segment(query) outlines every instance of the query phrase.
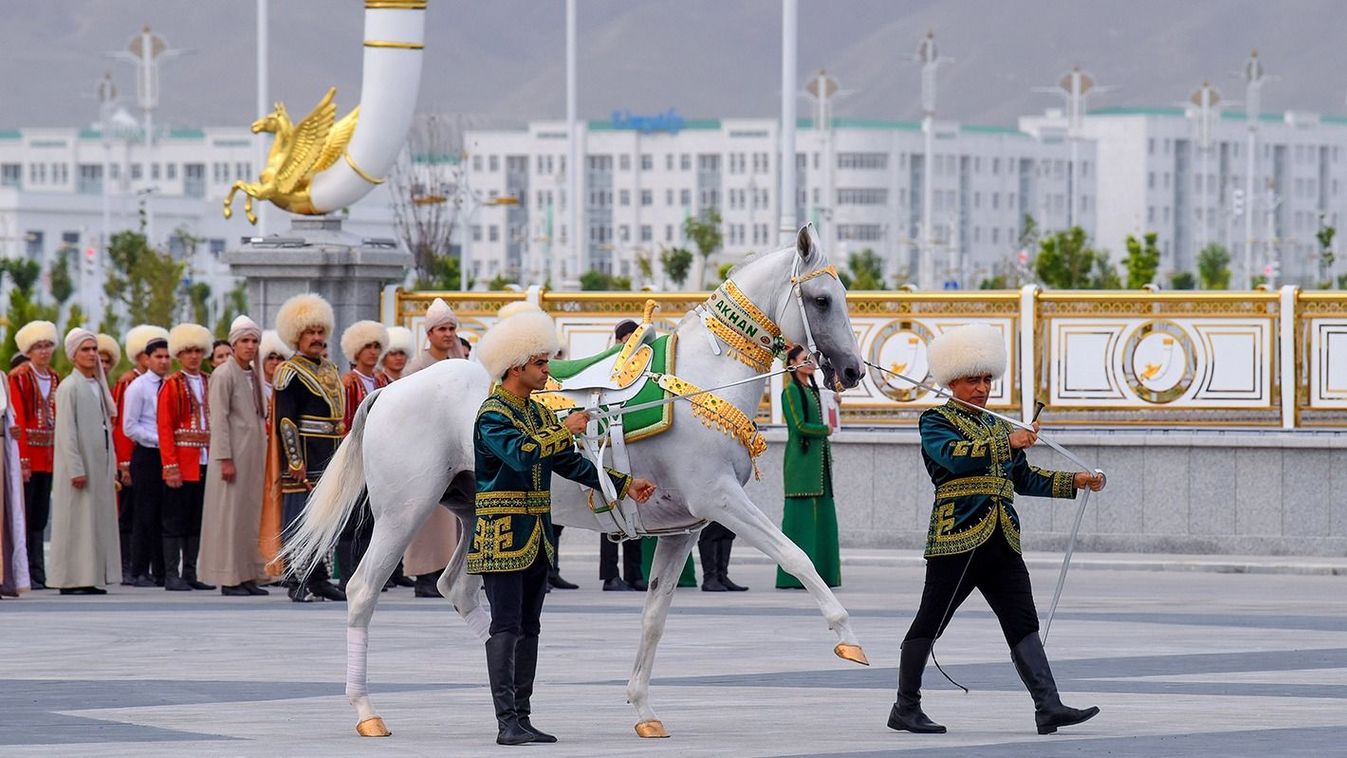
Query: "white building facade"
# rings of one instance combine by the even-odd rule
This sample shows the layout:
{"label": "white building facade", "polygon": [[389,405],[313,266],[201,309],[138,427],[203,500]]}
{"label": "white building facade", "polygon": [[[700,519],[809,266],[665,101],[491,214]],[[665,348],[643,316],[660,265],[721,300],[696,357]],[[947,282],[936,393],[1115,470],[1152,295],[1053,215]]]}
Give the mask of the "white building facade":
{"label": "white building facade", "polygon": [[[684,221],[715,207],[722,217],[723,248],[708,262],[707,281],[713,281],[716,265],[741,262],[748,254],[776,248],[779,213],[779,126],[773,118],[684,120],[668,113],[654,119],[615,115],[613,120],[582,123],[582,226],[578,252],[570,243],[566,191],[567,130],[564,122],[534,122],[519,130],[470,131],[465,135],[468,183],[481,197],[517,197],[518,204],[479,206],[469,221],[469,268],[477,281],[501,277],[523,284],[540,283],[554,275],[569,283],[588,267],[658,287],[671,285],[658,269],[661,249],[691,245],[683,233]],[[939,280],[947,287],[972,287],[1018,257],[1026,215],[1033,217],[1043,232],[1078,224],[1092,231],[1095,224],[1095,161],[1092,143],[1080,144],[1078,217],[1071,219],[1069,150],[1062,130],[1040,129],[1034,135],[1014,129],[937,123],[932,178],[933,251]],[[848,254],[869,248],[882,258],[888,283],[915,279],[923,215],[924,139],[918,123],[835,118],[831,130],[817,130],[804,118],[797,133],[795,218],[800,223],[813,220],[835,260],[844,265]],[[642,281],[638,259],[652,261],[653,281]]]}

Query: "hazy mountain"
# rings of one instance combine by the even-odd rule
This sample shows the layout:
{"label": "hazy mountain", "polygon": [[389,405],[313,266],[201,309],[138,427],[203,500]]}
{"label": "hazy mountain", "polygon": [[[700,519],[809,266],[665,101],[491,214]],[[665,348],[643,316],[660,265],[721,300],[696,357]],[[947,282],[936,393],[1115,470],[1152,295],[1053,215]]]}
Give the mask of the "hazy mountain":
{"label": "hazy mountain", "polygon": [[[1265,108],[1342,112],[1347,14],[1334,0],[1189,0],[1071,0],[801,0],[799,52],[801,75],[826,67],[852,93],[837,103],[837,115],[884,118],[914,117],[917,113],[918,68],[910,62],[919,36],[934,28],[942,54],[954,59],[941,73],[941,117],[981,123],[1012,123],[1016,116],[1058,104],[1032,88],[1055,82],[1074,62],[1084,65],[1101,83],[1119,86],[1096,101],[1099,105],[1166,105],[1183,100],[1205,78],[1221,87],[1228,101],[1242,96],[1234,75],[1252,47],[1259,47],[1268,72],[1282,78],[1265,86]],[[104,55],[125,45],[146,23],[189,54],[164,64],[159,122],[189,125],[246,124],[255,113],[255,3],[248,0],[8,0],[0,5],[0,127],[85,124],[95,119],[94,82],[111,69],[128,103],[135,103],[131,68]],[[685,116],[770,116],[779,112],[780,8],[774,0],[579,0],[580,113],[605,118],[616,108],[648,113],[674,107]],[[521,120],[564,116],[564,3],[560,0],[431,0],[421,109]],[[333,83],[342,109],[358,98],[363,13],[357,0],[271,0],[271,96],[304,111]]]}

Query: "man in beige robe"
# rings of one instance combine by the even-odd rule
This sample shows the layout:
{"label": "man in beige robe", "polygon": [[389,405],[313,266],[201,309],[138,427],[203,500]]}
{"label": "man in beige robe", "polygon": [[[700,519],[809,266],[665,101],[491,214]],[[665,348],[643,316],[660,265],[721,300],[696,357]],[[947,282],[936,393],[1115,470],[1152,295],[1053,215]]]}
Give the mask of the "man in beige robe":
{"label": "man in beige robe", "polygon": [[[447,508],[439,507],[434,509],[415,536],[404,555],[403,566],[406,575],[416,577],[415,597],[442,597],[435,584],[451,558],[458,539],[457,521]],[[436,298],[427,311],[424,323],[427,347],[408,363],[402,377],[408,376],[441,360],[467,358],[458,336],[458,319],[449,306],[441,298]]]}
{"label": "man in beige robe", "polygon": [[199,560],[199,575],[208,583],[220,585],[224,596],[260,596],[270,594],[255,583],[266,578],[264,559],[259,548],[267,441],[266,412],[262,397],[262,378],[256,364],[262,332],[259,326],[244,314],[233,321],[228,339],[233,354],[215,369],[209,384],[210,448],[211,464],[207,468],[202,521],[202,541]]}
{"label": "man in beige robe", "polygon": [[48,570],[48,586],[60,588],[61,595],[106,595],[103,585],[119,583],[121,566],[115,489],[116,463],[112,432],[115,409],[98,354],[97,335],[83,328],[74,328],[65,337],[65,349],[76,371],[55,392],[56,416],[54,442],[52,509],[52,560]]}

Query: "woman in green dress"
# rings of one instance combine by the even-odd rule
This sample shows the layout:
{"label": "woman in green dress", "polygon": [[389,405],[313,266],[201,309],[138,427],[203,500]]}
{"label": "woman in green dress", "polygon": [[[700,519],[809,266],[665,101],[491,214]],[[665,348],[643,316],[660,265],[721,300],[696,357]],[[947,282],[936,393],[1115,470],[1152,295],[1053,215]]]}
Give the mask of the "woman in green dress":
{"label": "woman in green dress", "polygon": [[[788,441],[783,464],[785,496],[782,531],[811,558],[816,569],[830,588],[841,585],[837,519],[833,498],[829,437],[831,430],[823,416],[818,388],[813,377],[815,369],[812,363],[799,363],[804,357],[804,349],[797,344],[787,353],[787,366],[798,366],[783,390],[781,401],[788,430]],[[802,589],[800,582],[793,576],[777,568],[776,588]]]}

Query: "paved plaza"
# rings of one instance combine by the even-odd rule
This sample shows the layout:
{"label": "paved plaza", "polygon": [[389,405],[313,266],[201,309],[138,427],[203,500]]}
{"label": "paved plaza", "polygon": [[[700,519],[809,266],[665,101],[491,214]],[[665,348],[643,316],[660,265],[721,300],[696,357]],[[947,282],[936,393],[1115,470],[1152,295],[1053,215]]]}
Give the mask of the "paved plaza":
{"label": "paved plaza", "polygon": [[[60,597],[50,591],[0,603],[0,638],[6,641],[0,684],[0,754],[79,756],[474,756],[524,752],[557,756],[878,756],[910,752],[936,756],[1179,755],[1257,756],[1342,755],[1347,728],[1347,577],[1335,574],[1347,561],[1246,563],[1154,557],[1079,556],[1047,646],[1067,703],[1102,707],[1096,720],[1045,738],[1034,733],[1031,701],[1016,677],[994,618],[979,597],[971,598],[935,651],[948,673],[973,691],[963,695],[929,667],[925,710],[951,729],[948,735],[919,736],[887,730],[899,644],[921,589],[921,568],[912,555],[871,551],[845,554],[843,599],[874,666],[865,669],[832,656],[832,637],[805,593],[770,589],[773,569],[749,550],[738,551],[733,577],[754,587],[741,595],[679,590],[656,666],[652,700],[672,739],[641,741],[623,693],[639,634],[640,594],[599,592],[593,553],[566,553],[562,564],[583,589],[548,596],[534,721],[562,738],[556,746],[496,747],[483,651],[443,601],[415,600],[407,589],[385,593],[371,631],[370,677],[374,703],[394,734],[384,741],[358,738],[343,693],[345,605],[294,606],[281,594],[250,600],[117,587],[104,598]],[[1040,609],[1045,612],[1057,574],[1048,555],[1031,559]]]}

